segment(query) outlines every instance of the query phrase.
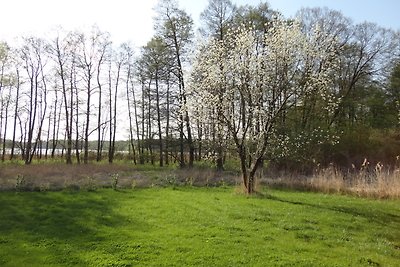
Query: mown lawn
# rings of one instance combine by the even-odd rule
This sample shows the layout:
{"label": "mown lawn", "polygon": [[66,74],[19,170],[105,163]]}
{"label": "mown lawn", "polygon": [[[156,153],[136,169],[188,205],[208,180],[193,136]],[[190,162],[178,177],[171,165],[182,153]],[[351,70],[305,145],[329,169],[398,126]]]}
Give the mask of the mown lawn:
{"label": "mown lawn", "polygon": [[93,192],[0,192],[0,266],[218,266],[400,266],[400,200],[374,200],[335,195],[271,190],[252,198],[236,193],[234,188],[183,188],[154,188],[116,191],[104,189]]}

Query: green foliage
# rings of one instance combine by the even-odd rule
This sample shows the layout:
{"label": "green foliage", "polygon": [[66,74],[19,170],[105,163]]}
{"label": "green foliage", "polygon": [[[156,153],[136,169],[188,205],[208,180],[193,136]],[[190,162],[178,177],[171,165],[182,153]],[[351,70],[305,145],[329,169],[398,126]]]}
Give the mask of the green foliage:
{"label": "green foliage", "polygon": [[263,193],[250,198],[232,192],[232,188],[164,188],[121,190],[102,189],[95,192],[48,192],[0,193],[0,266],[203,266],[365,266],[369,265],[396,266],[400,257],[400,220],[399,201],[380,200],[380,201],[335,195],[268,190],[269,194]]}
{"label": "green foliage", "polygon": [[170,175],[166,175],[165,177],[165,181],[167,185],[167,186],[171,186],[174,187],[178,185],[178,183],[176,175],[172,174]]}
{"label": "green foliage", "polygon": [[26,181],[24,176],[19,174],[18,174],[16,178],[15,189],[17,192],[22,191],[24,191],[26,188]]}
{"label": "green foliage", "polygon": [[240,174],[239,173],[241,172],[240,165],[240,160],[235,157],[231,156],[225,160],[224,164],[224,168],[225,170],[231,172]]}
{"label": "green foliage", "polygon": [[97,185],[95,179],[91,176],[86,176],[85,183],[84,181],[83,187],[85,190],[90,192],[92,191],[96,191],[98,186]]}
{"label": "green foliage", "polygon": [[395,67],[394,67],[390,77],[388,92],[390,98],[393,104],[399,101],[400,99],[400,62],[398,62]]}
{"label": "green foliage", "polygon": [[338,145],[324,152],[325,163],[333,162],[338,166],[348,167],[354,164],[358,168],[365,158],[374,165],[378,162],[380,162],[387,166],[387,165],[394,166],[396,158],[399,154],[400,148],[399,132],[395,130],[384,130],[374,129],[360,125],[347,130],[342,136]]}
{"label": "green foliage", "polygon": [[115,173],[111,175],[112,182],[111,186],[112,184],[112,189],[115,190],[117,190],[118,185],[118,181],[119,175],[118,173]]}

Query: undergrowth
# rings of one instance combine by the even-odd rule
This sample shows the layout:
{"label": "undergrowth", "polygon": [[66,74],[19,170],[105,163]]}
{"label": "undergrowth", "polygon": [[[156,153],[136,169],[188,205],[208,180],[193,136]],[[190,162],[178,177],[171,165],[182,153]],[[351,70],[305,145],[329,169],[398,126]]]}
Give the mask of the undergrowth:
{"label": "undergrowth", "polygon": [[389,169],[385,169],[383,165],[379,163],[371,167],[366,159],[359,170],[354,169],[345,171],[339,170],[332,166],[328,168],[317,170],[312,176],[290,175],[282,175],[276,178],[263,177],[261,180],[263,184],[267,184],[271,187],[280,187],[304,190],[308,190],[326,193],[336,193],[357,195],[362,197],[385,198],[400,198],[400,168]]}
{"label": "undergrowth", "polygon": [[[180,169],[175,166],[160,167],[149,164],[137,165],[119,162],[115,165],[94,163],[83,165],[68,165],[61,163],[52,162],[47,164],[42,163],[29,165],[11,164],[0,164],[0,190],[31,191],[51,191],[75,188],[93,191],[99,188],[110,188],[117,189],[162,186],[201,186],[205,187],[226,186],[236,186],[241,184],[240,172],[234,169],[234,163],[230,161],[231,166],[223,171],[217,171],[205,163],[191,168]],[[271,187],[290,188],[327,193],[333,193],[350,194],[364,197],[385,198],[400,198],[400,166],[388,168],[379,163],[371,167],[366,159],[359,169],[354,168],[346,171],[339,170],[332,166],[327,168],[317,169],[314,174],[309,176],[290,174],[278,175],[267,172],[260,172],[257,179],[258,187],[265,185]]]}

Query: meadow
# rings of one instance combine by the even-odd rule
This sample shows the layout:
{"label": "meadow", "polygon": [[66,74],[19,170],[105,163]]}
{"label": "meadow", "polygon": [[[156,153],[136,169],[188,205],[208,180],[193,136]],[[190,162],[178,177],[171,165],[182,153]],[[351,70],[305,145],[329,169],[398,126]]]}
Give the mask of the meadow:
{"label": "meadow", "polygon": [[245,196],[234,186],[206,187],[182,186],[124,189],[99,188],[91,190],[81,190],[71,187],[59,191],[33,192],[22,192],[8,191],[0,193],[0,266],[398,266],[400,259],[400,200],[363,198],[355,196],[273,189],[262,187],[257,195]]}

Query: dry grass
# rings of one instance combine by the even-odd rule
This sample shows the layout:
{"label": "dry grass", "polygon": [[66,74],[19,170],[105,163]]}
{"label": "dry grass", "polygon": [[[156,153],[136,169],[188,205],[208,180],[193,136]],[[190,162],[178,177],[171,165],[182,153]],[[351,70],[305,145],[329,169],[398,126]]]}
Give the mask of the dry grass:
{"label": "dry grass", "polygon": [[353,169],[352,171],[344,172],[338,170],[332,167],[316,171],[315,174],[309,177],[293,176],[294,175],[280,177],[275,179],[268,179],[264,178],[262,182],[274,187],[283,187],[297,189],[309,190],[327,193],[338,193],[353,194],[364,197],[383,198],[400,198],[400,168],[396,168],[391,170],[385,169],[384,166],[379,163],[373,167],[369,167],[367,162],[365,160],[363,166],[358,170]]}
{"label": "dry grass", "polygon": [[[180,170],[171,168],[161,168],[149,165],[141,166],[126,163],[120,164],[95,164],[67,165],[63,163],[44,163],[31,165],[13,164],[0,164],[0,190],[31,190],[40,191],[70,189],[84,189],[91,190],[102,187],[125,188],[161,186],[177,186],[181,185],[198,186],[236,186],[242,190],[240,174],[233,172],[218,172],[208,168],[197,168]],[[379,198],[400,198],[400,167],[389,170],[384,168],[381,164],[371,167],[365,162],[359,170],[354,169],[348,172],[342,172],[332,167],[316,171],[313,176],[289,175],[281,175],[277,178],[266,178],[261,175],[258,179],[256,188],[261,188],[264,184],[273,187],[277,187],[307,190],[329,193],[335,193],[354,194],[359,196]]]}
{"label": "dry grass", "polygon": [[40,191],[70,189],[86,189],[91,190],[102,187],[125,188],[141,187],[164,186],[177,186],[181,185],[200,186],[210,186],[233,185],[238,183],[236,174],[227,172],[219,172],[209,169],[199,169],[197,168],[181,170],[168,167],[162,168],[156,166],[146,165],[136,165],[129,163],[114,164],[100,163],[67,165],[64,163],[51,163],[47,162],[28,165],[8,163],[10,164],[0,164],[0,190],[19,190]]}
{"label": "dry grass", "polygon": [[25,190],[58,190],[66,188],[85,188],[104,187],[111,186],[114,176],[119,175],[118,183],[122,186],[130,186],[134,178],[139,185],[141,179],[140,175],[134,176],[133,167],[128,165],[112,164],[106,164],[68,165],[61,163],[44,163],[42,164],[23,165],[19,164],[9,164],[0,166],[0,189],[5,190],[14,189],[20,181],[20,187]]}

